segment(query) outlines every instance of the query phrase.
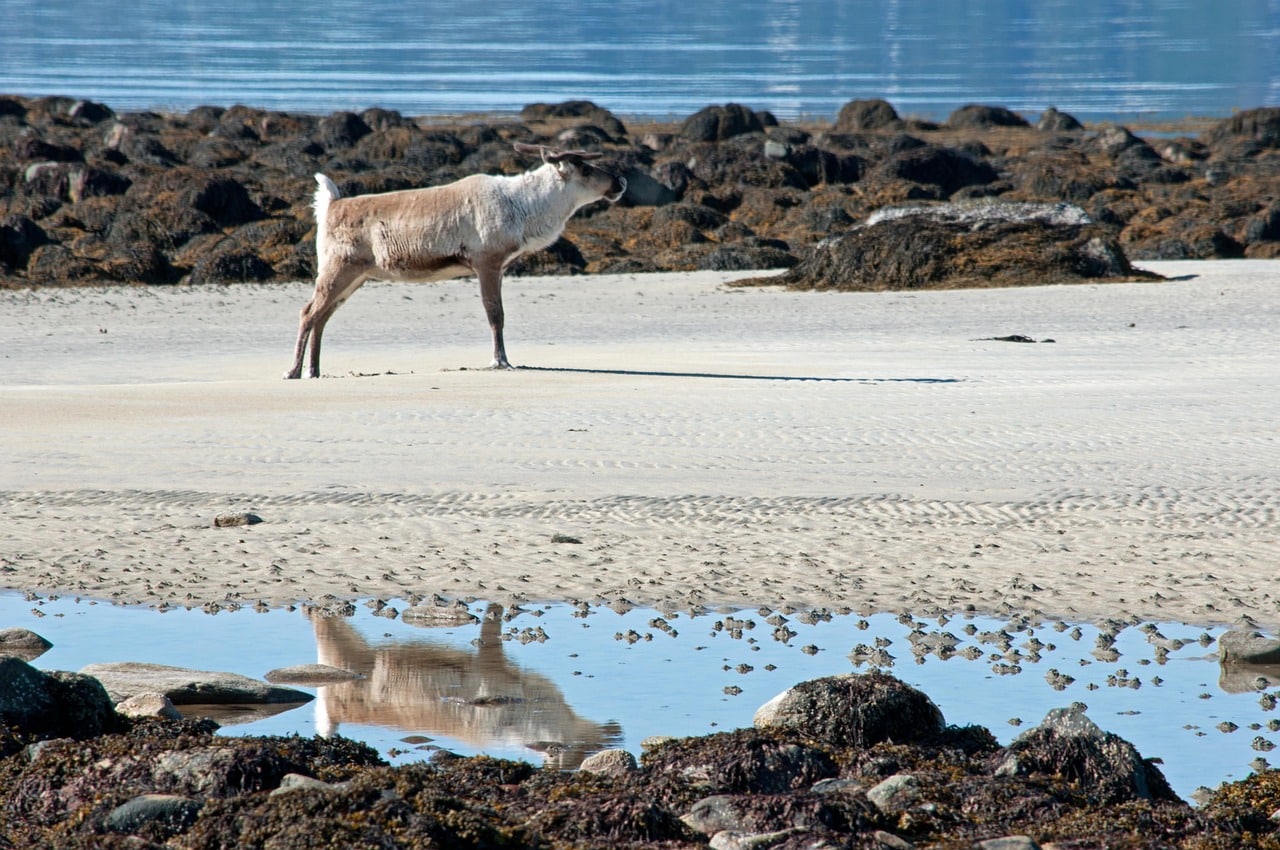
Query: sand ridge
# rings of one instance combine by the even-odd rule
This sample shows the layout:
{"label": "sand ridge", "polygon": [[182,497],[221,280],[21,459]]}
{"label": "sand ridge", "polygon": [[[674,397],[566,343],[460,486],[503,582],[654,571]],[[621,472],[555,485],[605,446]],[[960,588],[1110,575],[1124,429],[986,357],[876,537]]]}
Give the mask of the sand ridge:
{"label": "sand ridge", "polygon": [[[729,289],[722,273],[510,280],[508,340],[516,372],[484,371],[487,334],[472,281],[423,286],[369,284],[338,313],[325,340],[326,380],[281,381],[306,285],[0,292],[0,330],[10,342],[0,362],[0,506],[0,585],[148,605],[423,597],[596,602],[669,608],[774,605],[916,612],[965,610],[1083,620],[1111,617],[1226,625],[1245,615],[1266,627],[1280,625],[1280,602],[1273,593],[1280,456],[1276,441],[1280,306],[1273,287],[1278,261],[1146,263],[1172,282],[925,293],[841,294]],[[250,510],[264,521],[248,528],[213,528],[214,516]],[[1042,341],[1016,344],[991,338],[1016,334]]]}

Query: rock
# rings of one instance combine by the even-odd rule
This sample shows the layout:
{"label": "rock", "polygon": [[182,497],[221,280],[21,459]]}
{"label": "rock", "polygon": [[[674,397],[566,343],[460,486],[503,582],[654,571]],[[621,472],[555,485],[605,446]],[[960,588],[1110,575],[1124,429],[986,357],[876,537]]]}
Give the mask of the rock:
{"label": "rock", "polygon": [[45,231],[34,221],[26,215],[12,214],[0,220],[0,272],[5,265],[18,269],[24,268],[33,252],[48,241]]}
{"label": "rock", "polygon": [[79,740],[114,731],[120,727],[120,720],[113,708],[112,701],[100,683],[88,676],[60,671],[45,673],[12,656],[0,656],[0,721],[23,731],[47,737],[70,737]]}
{"label": "rock", "polygon": [[213,525],[220,528],[231,527],[243,527],[258,524],[263,521],[259,516],[250,512],[222,514],[215,517]]}
{"label": "rock", "polygon": [[819,780],[837,775],[836,765],[827,754],[816,748],[785,740],[755,730],[747,729],[696,738],[678,739],[646,754],[645,764],[649,771],[677,776],[697,791],[708,795],[745,793],[774,794],[810,787]]}
{"label": "rock", "polygon": [[119,833],[138,833],[145,827],[152,827],[152,832],[159,832],[162,837],[170,837],[186,831],[195,821],[203,804],[199,801],[184,796],[165,794],[145,794],[134,798],[112,810],[103,822],[107,830]]}
{"label": "rock", "polygon": [[680,127],[679,134],[687,140],[709,142],[720,141],[744,134],[764,131],[764,125],[756,114],[749,108],[739,104],[731,103],[721,106],[707,106],[685,120]]}
{"label": "rock", "polygon": [[763,705],[756,711],[753,723],[759,729],[779,728],[794,729],[808,738],[836,747],[869,747],[884,741],[903,743],[923,739],[940,732],[945,724],[941,712],[926,695],[888,674],[874,671],[864,674],[847,674],[817,679],[794,686]]}
{"label": "rock", "polygon": [[365,679],[364,675],[353,671],[324,664],[317,663],[277,668],[270,671],[264,676],[265,681],[275,684],[288,684],[310,686],[323,685]]}
{"label": "rock", "polygon": [[795,289],[834,289],[854,291],[874,291],[1068,283],[1078,281],[1160,279],[1132,266],[1111,230],[1089,222],[1083,212],[1068,205],[1011,204],[998,202],[968,202],[960,204],[922,205],[884,211],[870,218],[867,224],[825,241],[783,276],[733,282],[737,285],[780,285]]}
{"label": "rock", "polygon": [[1036,124],[1038,130],[1053,132],[1075,132],[1083,129],[1083,125],[1074,117],[1062,112],[1051,106],[1042,113]]}
{"label": "rock", "polygon": [[0,630],[0,656],[10,656],[29,662],[40,656],[52,648],[53,644],[41,636],[25,628],[13,627]]}
{"label": "rock", "polygon": [[992,166],[958,149],[938,145],[929,144],[892,153],[871,171],[881,179],[889,178],[936,186],[943,197],[947,197],[965,187],[989,184],[997,180],[998,174]]}
{"label": "rock", "polygon": [[894,774],[866,791],[867,798],[881,811],[890,814],[901,812],[914,806],[919,800],[920,785],[918,779],[910,774]]}
{"label": "rock", "polygon": [[299,791],[308,791],[315,790],[325,792],[337,792],[346,787],[346,783],[327,783],[309,776],[295,773],[289,773],[282,778],[278,787],[270,792],[270,796],[274,797]]}
{"label": "rock", "polygon": [[81,674],[98,679],[116,703],[138,694],[158,692],[168,697],[175,705],[251,703],[270,704],[307,702],[315,697],[304,692],[270,685],[235,673],[202,671],[179,667],[136,662],[90,664],[81,670]]}
{"label": "rock", "polygon": [[1051,710],[1039,726],[1020,735],[997,759],[996,775],[1023,776],[1038,773],[1056,775],[1080,784],[1083,791],[1105,805],[1135,800],[1174,801],[1178,799],[1157,767],[1141,757],[1133,745],[1112,734],[1104,732],[1077,707]]}
{"label": "rock", "polygon": [[763,850],[778,844],[804,831],[793,828],[767,833],[745,833],[727,830],[716,833],[709,842],[708,846],[713,850]]}
{"label": "rock", "polygon": [[1029,127],[1028,122],[1020,116],[1004,107],[971,104],[960,107],[952,112],[946,120],[946,125],[951,128],[974,128],[985,129],[993,127]]}
{"label": "rock", "polygon": [[900,126],[902,122],[893,106],[885,100],[879,99],[853,100],[844,104],[839,111],[835,125],[835,131],[843,133],[890,129]]}
{"label": "rock", "polygon": [[1221,665],[1246,664],[1259,665],[1280,664],[1280,640],[1266,637],[1258,631],[1250,630],[1229,630],[1220,636],[1217,641],[1219,661]]}
{"label": "rock", "polygon": [[579,767],[580,772],[617,777],[624,777],[636,771],[638,767],[635,757],[626,750],[614,748],[600,751],[589,756],[583,760]]}
{"label": "rock", "polygon": [[140,693],[123,700],[116,704],[115,709],[121,715],[133,718],[160,718],[170,720],[179,720],[183,717],[168,697],[160,693]]}
{"label": "rock", "polygon": [[474,615],[463,605],[456,605],[443,606],[428,604],[422,604],[413,606],[403,611],[400,617],[401,621],[414,626],[426,628],[437,627],[453,627],[469,625],[479,622],[478,618]]}
{"label": "rock", "polygon": [[975,850],[1041,850],[1041,846],[1028,836],[1020,835],[1016,836],[1008,836],[984,840],[975,845]]}
{"label": "rock", "polygon": [[1205,133],[1205,140],[1212,145],[1222,143],[1229,140],[1247,140],[1255,142],[1265,148],[1280,148],[1280,107],[1264,107],[1240,111],[1222,121]]}
{"label": "rock", "polygon": [[45,674],[16,657],[0,657],[0,721],[22,728],[34,727],[53,711],[53,699],[49,690]]}

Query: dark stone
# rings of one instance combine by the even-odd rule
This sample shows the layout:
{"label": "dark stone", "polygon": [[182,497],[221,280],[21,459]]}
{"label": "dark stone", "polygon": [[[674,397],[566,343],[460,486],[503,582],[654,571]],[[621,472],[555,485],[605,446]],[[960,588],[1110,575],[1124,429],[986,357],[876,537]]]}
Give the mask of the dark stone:
{"label": "dark stone", "polygon": [[1084,211],[1067,205],[966,203],[886,209],[861,227],[823,243],[794,268],[779,277],[734,283],[767,283],[801,289],[842,289],[865,291],[1046,284],[1086,280],[1156,279],[1152,274],[1133,268],[1111,230],[1090,222]]}
{"label": "dark stone", "polygon": [[924,739],[939,733],[945,725],[941,712],[926,695],[888,674],[874,671],[869,673],[832,676],[801,683],[784,692],[757,710],[754,722],[757,727],[793,729],[808,738],[839,747],[868,747],[883,741],[902,743]]}
{"label": "dark stone", "polygon": [[1022,117],[1004,107],[970,104],[954,110],[945,121],[946,125],[953,129],[967,128],[978,129],[988,129],[992,127],[1029,127],[1029,123]]}
{"label": "dark stone", "polygon": [[73,146],[53,143],[33,135],[19,136],[13,147],[13,154],[16,159],[27,161],[83,162],[83,156],[79,150]]}
{"label": "dark stone", "polygon": [[1009,775],[1050,774],[1078,784],[1082,791],[1101,803],[1112,804],[1134,800],[1175,801],[1179,799],[1156,766],[1143,758],[1131,744],[1112,734],[1104,732],[1077,708],[1052,710],[1041,725],[1019,736],[1003,753],[996,756],[998,774]]}
{"label": "dark stone", "polygon": [[263,281],[270,279],[274,274],[273,268],[250,249],[241,247],[233,247],[228,250],[223,250],[201,257],[194,266],[188,280],[192,284],[233,283]]}
{"label": "dark stone", "polygon": [[679,777],[692,788],[703,794],[779,794],[810,787],[819,780],[836,776],[838,771],[830,756],[821,750],[765,731],[746,729],[675,741],[643,756],[642,763],[647,770]]}
{"label": "dark stone", "polygon": [[34,249],[49,241],[45,231],[30,218],[24,215],[16,214],[0,219],[0,262],[14,268],[24,268]]}
{"label": "dark stone", "polygon": [[843,133],[881,130],[899,127],[902,122],[893,106],[883,99],[870,99],[866,100],[853,100],[846,103],[840,109],[835,124],[835,131]]}
{"label": "dark stone", "polygon": [[739,135],[764,131],[764,126],[757,115],[749,108],[733,102],[722,106],[707,106],[682,122],[679,132],[681,136],[691,141],[722,141]]}
{"label": "dark stone", "polygon": [[340,110],[321,119],[316,132],[316,141],[327,151],[331,153],[351,147],[373,130],[356,114]]}
{"label": "dark stone", "polygon": [[1061,112],[1053,107],[1048,107],[1041,115],[1036,125],[1039,130],[1053,132],[1076,132],[1084,129],[1082,124],[1074,117],[1066,113]]}
{"label": "dark stone", "polygon": [[998,174],[992,166],[953,148],[931,145],[916,147],[893,154],[876,169],[880,175],[919,183],[937,185],[945,195],[949,195],[966,186],[987,184],[997,180]]}
{"label": "dark stone", "polygon": [[81,740],[117,730],[121,723],[105,690],[100,683],[90,677],[74,673],[59,672],[45,673],[34,668],[21,659],[10,656],[0,656],[0,725],[7,724],[27,733],[48,737],[67,737]]}
{"label": "dark stone", "polygon": [[186,204],[207,215],[221,227],[231,227],[257,220],[262,214],[241,183],[229,176],[213,176],[198,181],[185,190],[183,199]]}
{"label": "dark stone", "polygon": [[1250,140],[1265,148],[1280,148],[1280,107],[1265,107],[1241,111],[1219,123],[1205,133],[1204,138],[1211,146],[1229,141]]}
{"label": "dark stone", "polygon": [[168,838],[186,831],[195,821],[203,805],[200,801],[179,795],[159,794],[145,794],[134,798],[112,810],[104,820],[105,829],[112,832],[133,834],[145,831],[152,837]]}

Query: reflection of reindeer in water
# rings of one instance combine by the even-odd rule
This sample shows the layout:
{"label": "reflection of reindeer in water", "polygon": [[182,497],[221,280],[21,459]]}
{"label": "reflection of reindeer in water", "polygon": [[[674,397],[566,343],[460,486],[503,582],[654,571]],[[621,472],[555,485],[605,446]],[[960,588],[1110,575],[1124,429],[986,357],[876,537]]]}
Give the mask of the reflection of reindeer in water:
{"label": "reflection of reindeer in water", "polygon": [[553,682],[539,674],[522,671],[505,658],[501,636],[501,606],[491,605],[483,620],[478,648],[470,650],[419,641],[371,646],[344,618],[312,615],[320,663],[359,672],[367,679],[320,687],[317,699],[317,715],[320,734],[334,734],[342,723],[371,724],[408,731],[449,736],[479,748],[499,744],[516,744],[543,753],[547,766],[565,769],[576,768],[587,754],[616,745],[622,734],[617,723],[597,724],[576,715]]}

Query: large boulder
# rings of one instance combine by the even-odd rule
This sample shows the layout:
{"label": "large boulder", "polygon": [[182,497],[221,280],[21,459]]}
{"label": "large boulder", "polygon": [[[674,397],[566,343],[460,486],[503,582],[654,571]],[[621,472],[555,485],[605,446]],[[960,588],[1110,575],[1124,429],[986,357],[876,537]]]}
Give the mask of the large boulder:
{"label": "large boulder", "polygon": [[902,122],[893,106],[883,99],[851,100],[841,107],[836,120],[835,131],[843,133],[890,129],[901,126]]}
{"label": "large boulder", "polygon": [[1280,665],[1280,640],[1269,638],[1254,630],[1229,630],[1220,636],[1217,641],[1220,664],[1225,666],[1234,664],[1257,665]]}
{"label": "large boulder", "polygon": [[137,662],[115,662],[88,665],[81,670],[82,674],[98,679],[116,703],[141,693],[162,693],[176,705],[191,704],[207,705],[245,703],[267,704],[308,702],[314,698],[311,694],[288,688],[275,686],[235,673],[202,671],[179,667]]}
{"label": "large boulder", "polygon": [[821,243],[802,261],[781,276],[735,282],[739,284],[781,285],[795,289],[832,289],[850,291],[877,291],[1032,285],[1090,281],[1158,279],[1156,275],[1134,268],[1111,230],[1095,223],[1081,209],[1066,204],[994,203],[988,202],[911,206],[883,210],[869,218],[864,225]]}
{"label": "large boulder", "polygon": [[14,727],[20,731],[45,737],[67,737],[81,740],[119,729],[123,723],[114,710],[112,701],[100,683],[88,676],[60,671],[49,673],[42,672],[15,656],[0,657],[0,723]]}
{"label": "large boulder", "polygon": [[754,726],[764,729],[794,729],[806,738],[831,746],[865,748],[881,742],[903,743],[921,740],[937,734],[945,727],[942,713],[926,695],[889,674],[875,671],[864,674],[847,674],[816,679],[796,685],[761,706],[754,715]]}
{"label": "large boulder", "polygon": [[755,132],[763,132],[764,126],[759,117],[748,107],[733,102],[725,105],[707,106],[685,120],[680,127],[680,135],[691,141],[720,141],[740,135]]}
{"label": "large boulder", "polygon": [[1108,805],[1136,800],[1177,802],[1180,798],[1173,792],[1164,776],[1153,763],[1142,758],[1133,745],[1113,734],[1104,732],[1078,706],[1050,711],[1040,725],[1018,737],[1004,752],[996,756],[995,774],[1008,776],[1055,775],[1077,784],[1085,794],[1099,803]]}

